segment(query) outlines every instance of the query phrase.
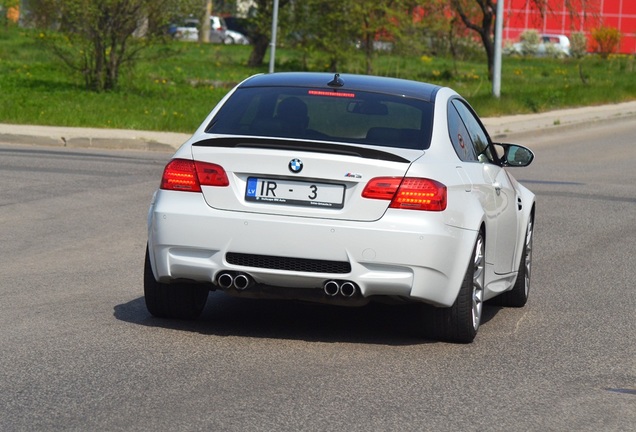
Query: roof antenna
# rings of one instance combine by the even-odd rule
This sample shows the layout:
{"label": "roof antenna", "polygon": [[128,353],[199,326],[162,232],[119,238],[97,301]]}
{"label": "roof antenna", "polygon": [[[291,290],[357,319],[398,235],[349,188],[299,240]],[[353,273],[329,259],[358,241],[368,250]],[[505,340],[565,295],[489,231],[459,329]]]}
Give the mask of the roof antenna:
{"label": "roof antenna", "polygon": [[333,80],[327,84],[328,86],[333,87],[341,87],[344,85],[344,81],[340,78],[340,74],[336,73]]}

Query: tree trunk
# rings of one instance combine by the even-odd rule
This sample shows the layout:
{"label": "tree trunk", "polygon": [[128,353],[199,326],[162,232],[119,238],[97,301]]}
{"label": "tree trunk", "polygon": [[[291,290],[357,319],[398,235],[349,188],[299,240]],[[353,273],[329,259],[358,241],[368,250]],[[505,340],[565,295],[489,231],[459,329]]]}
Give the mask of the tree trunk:
{"label": "tree trunk", "polygon": [[270,40],[266,35],[259,34],[254,36],[252,46],[252,50],[248,62],[247,66],[252,67],[258,67],[263,65],[263,61],[266,53],[269,46]]}
{"label": "tree trunk", "polygon": [[482,43],[484,47],[486,54],[487,58],[488,74],[488,78],[491,83],[493,79],[494,67],[494,57],[495,59],[494,50],[494,42],[489,33],[481,34]]}
{"label": "tree trunk", "polygon": [[[270,31],[273,14],[273,2],[270,0],[254,0],[259,12],[255,22],[253,22],[255,33],[252,42],[252,50],[247,65],[250,67],[258,67],[263,65],[263,61],[271,40]],[[279,10],[281,10],[289,4],[291,0],[279,0]]]}
{"label": "tree trunk", "polygon": [[205,6],[203,9],[203,15],[201,18],[199,37],[199,42],[204,43],[210,43],[210,17],[212,14],[212,0],[205,0]]}
{"label": "tree trunk", "polygon": [[371,75],[373,71],[373,67],[374,41],[373,37],[370,34],[366,34],[365,39],[365,44],[364,48],[365,56],[366,74]]}
{"label": "tree trunk", "polygon": [[488,68],[488,77],[491,82],[493,78],[494,60],[494,42],[492,37],[496,3],[491,0],[476,0],[477,4],[482,12],[482,18],[480,23],[473,22],[466,13],[459,0],[452,0],[452,5],[466,27],[478,33],[487,56]]}

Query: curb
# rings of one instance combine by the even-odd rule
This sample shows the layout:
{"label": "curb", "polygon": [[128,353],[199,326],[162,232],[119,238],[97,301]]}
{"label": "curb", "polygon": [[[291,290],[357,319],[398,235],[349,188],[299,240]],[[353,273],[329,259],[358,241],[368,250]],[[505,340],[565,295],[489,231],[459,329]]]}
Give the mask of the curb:
{"label": "curb", "polygon": [[78,128],[51,126],[17,125],[0,124],[0,143],[48,146],[75,148],[87,148],[121,150],[154,151],[172,152],[187,140],[192,135],[178,133],[150,131],[141,131],[118,129]]}
{"label": "curb", "polygon": [[571,129],[588,127],[603,122],[623,121],[632,119],[636,119],[636,101],[615,104],[566,109],[533,114],[517,115],[481,119],[492,138],[501,138],[513,135],[516,137],[535,136],[539,133],[546,132],[556,132]]}
{"label": "curb", "polygon": [[62,136],[58,138],[42,136],[22,135],[0,133],[0,143],[15,144],[77,148],[90,148],[120,150],[126,149],[130,150],[147,151],[173,151],[176,149],[172,145],[153,141],[148,141],[140,139],[122,139],[102,138],[80,137],[71,138],[67,139]]}

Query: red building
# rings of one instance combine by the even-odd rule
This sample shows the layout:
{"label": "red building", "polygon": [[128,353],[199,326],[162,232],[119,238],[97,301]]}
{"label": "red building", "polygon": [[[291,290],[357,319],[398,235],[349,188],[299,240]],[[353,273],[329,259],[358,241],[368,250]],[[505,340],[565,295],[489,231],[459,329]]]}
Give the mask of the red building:
{"label": "red building", "polygon": [[621,34],[620,53],[629,54],[636,54],[636,0],[594,0],[580,1],[581,5],[586,3],[585,10],[579,10],[573,13],[567,10],[564,0],[547,0],[548,10],[542,17],[531,0],[504,0],[504,9],[505,15],[503,40],[518,41],[520,34],[527,29],[535,29],[541,33],[562,34],[568,36],[573,32],[584,32],[590,41],[590,31],[601,26],[617,28]]}

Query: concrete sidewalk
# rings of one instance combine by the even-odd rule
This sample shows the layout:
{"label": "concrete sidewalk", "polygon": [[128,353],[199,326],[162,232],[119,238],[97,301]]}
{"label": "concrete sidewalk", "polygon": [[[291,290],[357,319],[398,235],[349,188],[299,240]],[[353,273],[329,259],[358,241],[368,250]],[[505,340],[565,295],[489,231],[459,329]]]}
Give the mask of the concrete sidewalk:
{"label": "concrete sidewalk", "polygon": [[[0,143],[54,146],[74,148],[94,148],[163,151],[174,151],[189,138],[191,134],[113,129],[81,128],[0,124]],[[636,101],[617,104],[569,109],[542,113],[486,118],[482,119],[491,136],[495,138],[510,137],[570,127],[583,127],[597,122],[636,118]]]}
{"label": "concrete sidewalk", "polygon": [[608,122],[616,120],[623,120],[636,119],[636,101],[616,104],[576,108],[545,112],[545,113],[517,115],[488,118],[481,119],[492,137],[510,136],[536,134],[540,132],[574,127],[581,128],[599,122]]}
{"label": "concrete sidewalk", "polygon": [[192,135],[179,133],[114,129],[86,128],[0,124],[0,143],[40,145],[47,146],[57,146],[73,148],[95,148],[167,151],[174,151]]}

